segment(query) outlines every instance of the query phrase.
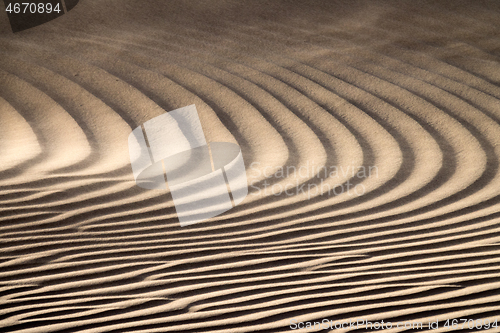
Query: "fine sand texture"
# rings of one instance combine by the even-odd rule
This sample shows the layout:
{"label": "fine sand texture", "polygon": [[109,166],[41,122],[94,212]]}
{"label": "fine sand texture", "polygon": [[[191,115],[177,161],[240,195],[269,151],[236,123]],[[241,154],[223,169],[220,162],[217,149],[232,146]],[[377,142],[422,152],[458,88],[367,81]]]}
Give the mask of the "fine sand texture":
{"label": "fine sand texture", "polygon": [[[423,1],[419,0],[369,1],[82,0],[73,10],[51,22],[13,34],[2,4],[0,16],[0,332],[81,333],[230,332],[415,332],[428,330],[429,322],[440,322],[435,332],[450,332],[446,319],[500,321],[500,1],[466,0]],[[249,194],[239,206],[209,220],[181,228],[169,190],[146,190],[135,185],[130,162],[127,139],[132,129],[163,113],[192,104],[196,105],[207,141],[233,142],[240,145],[247,170]],[[319,322],[325,319],[335,322],[356,321],[391,322],[394,327],[375,330],[361,327],[295,329],[300,322]],[[396,327],[397,322],[423,323],[422,329]]]}

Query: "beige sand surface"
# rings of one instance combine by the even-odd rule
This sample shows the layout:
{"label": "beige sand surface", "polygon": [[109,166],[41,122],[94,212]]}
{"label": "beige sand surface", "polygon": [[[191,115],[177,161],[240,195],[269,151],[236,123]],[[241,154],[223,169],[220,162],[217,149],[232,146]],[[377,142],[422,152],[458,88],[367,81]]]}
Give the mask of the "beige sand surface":
{"label": "beige sand surface", "polygon": [[[81,0],[76,8],[56,20],[16,34],[11,32],[6,15],[0,14],[0,332],[289,332],[290,322],[363,320],[394,323],[386,332],[414,331],[395,328],[398,322],[422,322],[426,331],[429,321],[439,320],[438,332],[450,331],[444,325],[447,319],[500,320],[500,2],[492,0],[401,1],[243,1]],[[207,221],[181,229],[169,192],[144,190],[135,185],[130,164],[127,139],[131,130],[159,114],[195,103],[208,141],[238,142],[248,171],[249,195],[240,206]],[[350,191],[322,193],[320,189],[345,189],[349,183]],[[359,175],[361,171],[375,170],[370,176]]]}

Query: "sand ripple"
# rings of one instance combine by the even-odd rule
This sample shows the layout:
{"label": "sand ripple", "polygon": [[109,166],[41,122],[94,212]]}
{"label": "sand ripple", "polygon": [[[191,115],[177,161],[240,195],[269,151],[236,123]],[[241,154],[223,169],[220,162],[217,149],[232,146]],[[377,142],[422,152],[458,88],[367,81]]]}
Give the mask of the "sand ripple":
{"label": "sand ripple", "polygon": [[[172,2],[152,1],[140,6],[130,0],[82,1],[74,10],[53,22],[14,35],[0,22],[0,148],[0,328],[8,332],[288,332],[291,318],[299,321],[346,320],[441,322],[451,318],[492,319],[500,314],[500,171],[500,71],[499,4],[493,1],[428,3],[379,1],[348,3],[339,1],[281,2]],[[241,146],[250,186],[248,198],[234,209],[207,222],[180,228],[169,192],[143,190],[135,185],[128,157],[127,138],[132,129],[161,113],[195,103],[208,141],[236,142]],[[326,193],[317,190],[325,186],[338,190],[349,185],[363,191]],[[334,167],[345,171],[332,177],[317,171]],[[359,170],[377,170],[369,177],[360,176]],[[300,174],[285,170],[307,170]],[[292,194],[276,192],[288,188]]]}

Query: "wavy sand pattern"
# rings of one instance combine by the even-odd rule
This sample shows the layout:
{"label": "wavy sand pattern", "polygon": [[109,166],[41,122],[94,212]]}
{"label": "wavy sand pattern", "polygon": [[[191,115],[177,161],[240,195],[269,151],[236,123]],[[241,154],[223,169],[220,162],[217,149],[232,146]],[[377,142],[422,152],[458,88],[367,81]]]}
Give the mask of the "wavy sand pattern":
{"label": "wavy sand pattern", "polygon": [[[4,16],[0,22],[0,322],[1,332],[290,332],[290,321],[347,320],[441,322],[438,332],[449,331],[441,325],[449,318],[488,319],[500,318],[500,3],[496,1],[247,1],[178,1],[82,0],[73,11],[49,23],[13,35]],[[208,141],[236,142],[241,146],[251,187],[247,198],[240,206],[206,222],[180,228],[169,192],[144,190],[134,185],[126,140],[132,129],[161,113],[195,103]],[[321,173],[322,167],[339,171],[336,175]],[[362,193],[342,191],[348,184]],[[321,193],[321,186],[338,192]],[[372,169],[371,176],[358,173]],[[385,331],[416,331],[393,328]]]}

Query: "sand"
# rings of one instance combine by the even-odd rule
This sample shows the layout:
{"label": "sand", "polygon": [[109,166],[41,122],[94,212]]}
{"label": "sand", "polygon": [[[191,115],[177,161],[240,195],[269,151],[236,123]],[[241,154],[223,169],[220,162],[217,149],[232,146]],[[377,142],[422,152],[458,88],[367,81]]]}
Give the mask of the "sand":
{"label": "sand", "polygon": [[[13,34],[5,14],[0,19],[0,332],[280,332],[349,331],[329,326],[348,321],[392,322],[377,331],[396,332],[406,330],[397,323],[422,323],[426,331],[430,322],[440,321],[435,332],[448,332],[447,319],[473,319],[475,324],[500,318],[500,1],[240,1],[82,0],[72,11],[48,23]],[[236,142],[242,149],[250,191],[244,202],[228,212],[198,224],[180,228],[170,192],[140,188],[134,183],[126,140],[133,129],[155,116],[190,104],[196,105],[207,141]],[[329,324],[300,330],[299,323],[320,322],[325,318]]]}

